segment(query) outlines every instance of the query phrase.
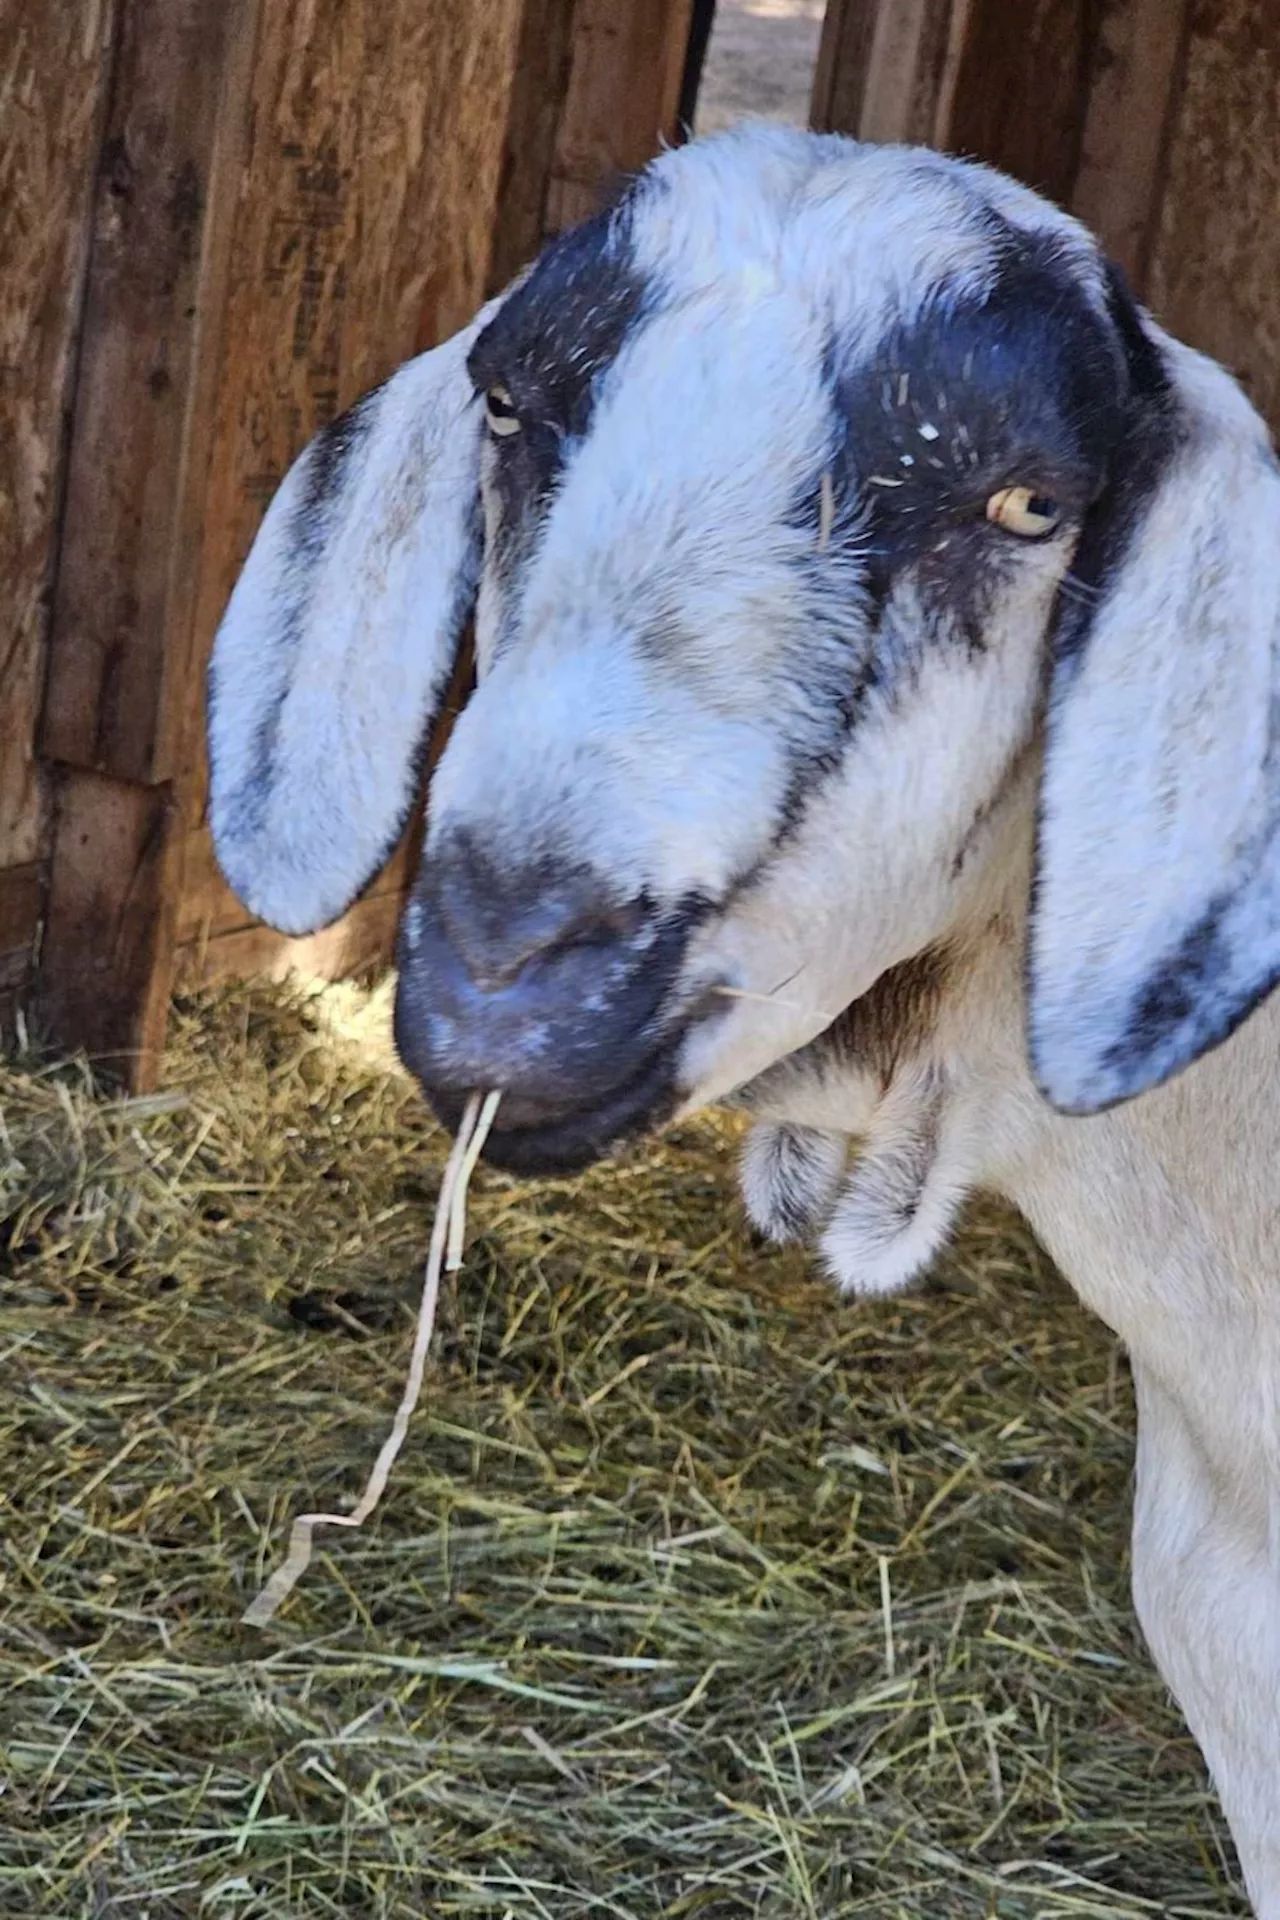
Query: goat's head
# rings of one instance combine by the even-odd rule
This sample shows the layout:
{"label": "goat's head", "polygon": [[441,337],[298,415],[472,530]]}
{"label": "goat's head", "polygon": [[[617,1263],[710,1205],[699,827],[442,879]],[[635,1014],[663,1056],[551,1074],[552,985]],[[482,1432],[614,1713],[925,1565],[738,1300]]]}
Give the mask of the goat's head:
{"label": "goat's head", "polygon": [[220,633],[211,676],[212,824],[225,872],[248,903],[279,928],[301,932],[339,915],[383,860],[415,800],[423,744],[474,603],[479,681],[434,776],[421,870],[403,920],[397,1028],[402,1053],[446,1118],[476,1085],[506,1090],[490,1156],[517,1168],[576,1165],[686,1100],[714,1099],[810,1039],[826,1017],[946,932],[998,796],[1047,721],[1029,959],[1031,1056],[1044,1092],[1060,1107],[1087,1112],[1154,1085],[1226,1035],[1280,969],[1274,700],[1280,489],[1262,426],[1225,374],[1163,337],[1133,305],[1082,229],[1034,195],[985,170],[927,153],[755,128],[664,155],[611,212],[564,237],[463,335],[411,364],[311,444],[270,508]]}

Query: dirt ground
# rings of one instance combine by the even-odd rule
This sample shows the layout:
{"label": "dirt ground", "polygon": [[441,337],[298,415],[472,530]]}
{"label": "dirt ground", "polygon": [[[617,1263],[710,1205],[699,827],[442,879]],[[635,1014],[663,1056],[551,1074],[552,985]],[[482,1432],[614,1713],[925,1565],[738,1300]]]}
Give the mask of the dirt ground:
{"label": "dirt ground", "polygon": [[748,114],[786,123],[805,125],[821,29],[824,0],[720,0],[704,71],[695,124],[698,133],[715,131]]}

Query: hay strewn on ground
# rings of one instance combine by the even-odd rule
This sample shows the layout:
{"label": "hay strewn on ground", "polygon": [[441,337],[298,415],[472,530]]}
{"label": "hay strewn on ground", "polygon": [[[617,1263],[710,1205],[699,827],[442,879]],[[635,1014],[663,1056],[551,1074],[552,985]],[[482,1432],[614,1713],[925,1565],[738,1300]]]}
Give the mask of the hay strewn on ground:
{"label": "hay strewn on ground", "polygon": [[109,1105],[73,1070],[0,1073],[3,1592],[0,1596],[0,1911],[30,1916],[225,1916],[795,1916],[1242,1916],[1202,1767],[1135,1637],[1124,1583],[1132,1411],[1124,1365],[1016,1227],[984,1215],[921,1295],[878,1307],[840,1302],[802,1259],[749,1245],[732,1200],[730,1129],[702,1124],[582,1181],[525,1187],[483,1170],[475,1185],[468,1264],[445,1299],[425,1400],[383,1505],[363,1534],[330,1534],[280,1622],[261,1635],[236,1624],[300,1508],[355,1498],[399,1397],[444,1142],[405,1083],[319,1030],[322,1008],[356,1009],[352,991],[318,1002],[259,988],[184,1007],[176,1024],[170,1099]]}

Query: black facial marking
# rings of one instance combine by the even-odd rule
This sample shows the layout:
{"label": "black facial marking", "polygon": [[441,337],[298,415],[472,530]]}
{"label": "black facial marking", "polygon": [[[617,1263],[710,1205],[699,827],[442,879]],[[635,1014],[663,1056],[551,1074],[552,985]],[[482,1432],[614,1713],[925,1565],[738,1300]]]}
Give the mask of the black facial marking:
{"label": "black facial marking", "polygon": [[382,386],[363,394],[345,412],[320,431],[313,442],[306,469],[304,489],[290,529],[296,549],[312,555],[323,542],[329,517],[343,490],[352,456],[369,434]]}
{"label": "black facial marking", "polygon": [[629,202],[624,202],[558,237],[546,249],[523,284],[512,293],[472,347],[467,367],[478,392],[495,385],[506,387],[523,424],[522,434],[509,436],[502,452],[523,457],[527,465],[521,477],[543,494],[551,487],[563,442],[581,438],[588,428],[598,377],[612,364],[646,305],[649,288],[633,263]]}
{"label": "black facial marking", "polygon": [[636,269],[632,251],[630,205],[627,200],[559,236],[549,244],[522,285],[514,290],[472,346],[467,367],[478,392],[498,383],[508,388],[520,413],[547,418],[562,435],[581,435],[589,421],[593,380],[612,363],[645,304],[648,286]]}
{"label": "black facial marking", "polygon": [[1107,481],[1086,520],[1069,577],[1060,596],[1054,636],[1055,659],[1062,664],[1078,658],[1087,643],[1095,607],[1122,563],[1175,451],[1180,428],[1173,384],[1157,347],[1148,337],[1119,268],[1108,266],[1108,312],[1124,358],[1127,380],[1126,404],[1118,438],[1112,450]]}
{"label": "black facial marking", "polygon": [[1052,244],[1009,233],[1002,239],[1002,260],[993,285],[982,298],[940,295],[920,319],[888,336],[871,361],[855,361],[835,371],[835,404],[846,424],[838,482],[841,492],[863,502],[861,530],[871,594],[882,600],[908,572],[938,629],[980,652],[994,594],[1018,560],[1021,542],[988,522],[985,503],[1001,486],[1028,485],[1060,506],[1064,522],[1080,521],[1101,488],[1124,420],[1125,366],[1114,331]]}
{"label": "black facial marking", "polygon": [[[301,492],[290,526],[290,543],[301,564],[291,567],[288,576],[294,599],[284,618],[274,651],[285,665],[277,694],[264,707],[255,735],[254,772],[235,795],[229,812],[236,833],[248,836],[258,833],[275,777],[281,713],[292,688],[314,568],[321,557],[332,521],[345,489],[353,456],[371,431],[382,386],[370,390],[316,436],[308,454]],[[215,667],[211,664],[208,674],[208,696],[211,707],[218,697]]]}
{"label": "black facial marking", "polygon": [[[1129,347],[1054,239],[1021,234],[983,208],[999,264],[984,295],[940,293],[912,323],[894,328],[869,356],[846,353],[837,339],[827,350],[825,373],[837,438],[824,463],[829,489],[824,521],[822,476],[816,472],[793,505],[793,522],[814,531],[814,553],[806,560],[816,625],[836,634],[843,619],[831,611],[832,566],[857,563],[844,611],[851,634],[861,638],[831,696],[832,731],[825,750],[797,758],[771,852],[794,832],[818,783],[841,764],[849,735],[869,708],[908,683],[924,649],[941,641],[982,654],[995,599],[1033,543],[991,524],[986,503],[1003,486],[1029,486],[1062,510],[1054,530],[1085,524],[1126,430],[1131,379]],[[908,586],[915,597],[902,621],[891,619],[895,593]]]}
{"label": "black facial marking", "polygon": [[532,552],[568,453],[587,431],[599,381],[646,310],[652,292],[632,260],[630,204],[627,198],[555,239],[472,346],[467,369],[479,393],[497,384],[509,391],[521,430],[492,441],[490,483],[497,510],[490,561],[510,607],[521,573]]}

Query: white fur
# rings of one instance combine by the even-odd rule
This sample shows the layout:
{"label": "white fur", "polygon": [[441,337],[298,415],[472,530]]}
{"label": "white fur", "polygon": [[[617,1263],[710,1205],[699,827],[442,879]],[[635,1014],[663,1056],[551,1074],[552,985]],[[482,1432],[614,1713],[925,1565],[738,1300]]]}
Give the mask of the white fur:
{"label": "white fur", "polygon": [[763,1121],[752,1128],[744,1147],[739,1170],[741,1191],[749,1218],[758,1230],[779,1243],[795,1240],[818,1228],[835,1201],[850,1149],[844,1133]]}
{"label": "white fur", "polygon": [[[1043,1087],[1063,1109],[1089,1111],[1159,1080],[1195,1050],[1182,1038],[1154,1051],[1141,1079],[1113,1064],[1109,1054],[1152,967],[1222,902],[1211,990],[1201,996],[1194,1018],[1207,1026],[1251,1005],[1261,979],[1280,971],[1280,771],[1276,730],[1280,617],[1273,555],[1280,521],[1280,480],[1261,423],[1228,375],[1162,337],[1190,421],[1188,441],[1091,629],[1083,660],[1063,667],[1050,712],[1037,915],[1033,935],[1032,1052]],[[1171,647],[1170,632],[1194,635],[1194,643]],[[1268,553],[1274,564],[1249,563]]]}
{"label": "white fur", "polygon": [[937,1065],[915,1063],[896,1075],[877,1106],[873,1122],[843,1190],[835,1202],[821,1239],[821,1250],[834,1279],[848,1291],[865,1294],[892,1294],[916,1277],[946,1242],[958,1211],[973,1184],[974,1144],[947,1101],[945,1074]]}
{"label": "white fur", "polygon": [[[315,442],[296,461],[272,502],[221,623],[212,662],[209,713],[212,826],[221,865],[234,888],[257,914],[288,933],[307,933],[337,917],[389,853],[414,801],[416,752],[449,679],[466,607],[465,572],[479,457],[480,419],[463,372],[466,352],[484,316],[465,333],[403,367],[372,400],[334,500],[320,503],[315,518],[326,529],[319,554],[299,551],[297,518],[315,461]],[[271,752],[263,752],[262,719],[276,711],[279,729]]]}
{"label": "white fur", "polygon": [[[1226,375],[1149,329],[1176,391],[1181,443],[1120,566],[1106,578],[1080,659],[1050,661],[1054,604],[1076,548],[1070,529],[993,568],[979,647],[909,572],[873,613],[863,580],[862,521],[832,525],[826,468],[839,450],[827,359],[832,342],[878,382],[904,436],[891,471],[863,476],[907,504],[938,447],[948,395],[910,396],[877,356],[916,322],[994,287],[1011,233],[1052,251],[1098,317],[1107,297],[1098,251],[1074,221],[998,175],[939,156],[759,128],[664,155],[631,199],[627,245],[646,282],[647,308],[597,382],[589,431],[569,444],[517,584],[501,576],[500,504],[488,474],[488,549],[479,597],[480,686],[439,765],[428,814],[427,859],[462,828],[496,868],[528,873],[540,857],[605,875],[618,893],[669,911],[699,893],[718,902],[690,945],[667,1011],[673,1028],[718,986],[732,990],[683,1040],[678,1075],[689,1108],[736,1092],[767,1124],[743,1161],[748,1208],[766,1232],[812,1232],[840,1283],[868,1292],[904,1284],[932,1257],[968,1190],[989,1186],[1022,1208],[1083,1298],[1125,1338],[1133,1358],[1140,1417],[1134,1596],[1152,1648],[1213,1768],[1260,1920],[1280,1920],[1280,1010],[1271,1000],[1232,1039],[1187,1068],[1266,987],[1280,959],[1277,737],[1280,489],[1260,425]],[[380,398],[303,579],[295,521],[308,454],[269,513],[217,644],[212,730],[214,835],[233,884],[275,923],[294,930],[336,914],[369,875],[410,804],[414,752],[450,668],[480,473],[479,415],[462,364],[474,329],[401,373]],[[848,1058],[819,1038],[836,1014],[925,950],[944,955],[942,987],[888,1064]],[[1137,1057],[1134,1018],[1152,992],[1188,1007]],[[831,722],[851,684],[866,693],[844,736]],[[941,534],[930,555],[935,588],[951,536]],[[1178,949],[1203,928],[1198,969]]]}
{"label": "white fur", "polygon": [[[878,1267],[879,1234],[844,1244],[841,1200],[835,1200],[821,1245],[842,1283],[860,1289],[909,1281],[938,1249],[959,1201],[975,1188],[997,1193],[1019,1206],[1085,1302],[1122,1335],[1132,1359],[1140,1411],[1134,1543],[1134,1598],[1149,1644],[1212,1768],[1260,1920],[1280,1920],[1280,1310],[1275,1170],[1280,1160],[1280,1005],[1273,999],[1231,1040],[1164,1087],[1093,1118],[1064,1118],[1046,1105],[1032,1082],[1025,1053],[1023,966],[1034,800],[1033,769],[1014,781],[996,812],[990,860],[952,932],[959,956],[927,1040],[905,1073],[914,1086],[931,1070],[942,1076],[938,1155],[923,1188],[937,1180],[940,1195],[915,1240],[888,1247]],[[844,1099],[848,1130],[878,1158],[873,1092],[861,1067],[825,1064],[816,1048],[809,1073],[786,1061],[746,1092],[765,1128],[819,1126],[830,1140]],[[780,1204],[756,1189],[752,1213]]]}

